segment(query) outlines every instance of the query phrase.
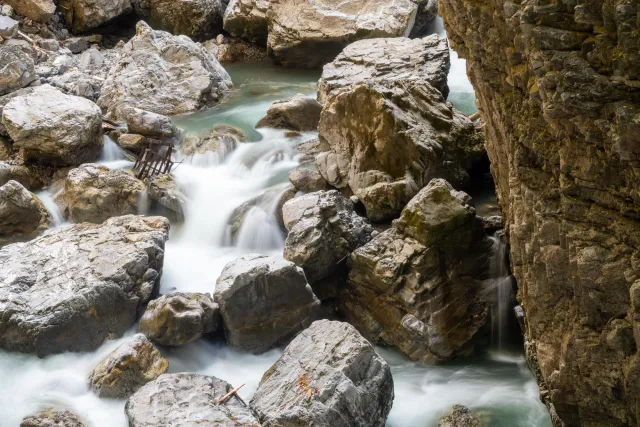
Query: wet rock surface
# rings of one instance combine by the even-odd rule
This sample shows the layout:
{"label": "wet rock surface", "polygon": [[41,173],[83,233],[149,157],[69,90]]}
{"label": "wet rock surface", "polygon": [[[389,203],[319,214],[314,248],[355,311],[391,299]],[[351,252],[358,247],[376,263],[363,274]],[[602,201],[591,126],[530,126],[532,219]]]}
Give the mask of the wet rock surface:
{"label": "wet rock surface", "polygon": [[52,221],[52,218],[36,195],[30,192],[19,183],[12,180],[0,187],[0,236],[4,236],[18,234],[27,234],[46,229]]}

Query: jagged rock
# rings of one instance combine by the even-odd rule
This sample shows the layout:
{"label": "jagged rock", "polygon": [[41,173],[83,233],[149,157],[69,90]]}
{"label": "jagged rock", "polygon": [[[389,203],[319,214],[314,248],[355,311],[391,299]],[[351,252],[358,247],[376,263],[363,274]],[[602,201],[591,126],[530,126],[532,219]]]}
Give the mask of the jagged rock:
{"label": "jagged rock", "polygon": [[164,115],[172,115],[190,112],[219,101],[228,93],[232,85],[229,75],[215,58],[202,45],[192,42],[187,36],[175,36],[162,31],[155,31],[141,20],[136,27],[136,35],[123,48],[120,56],[112,68],[102,88],[102,94],[97,103],[117,119],[121,114],[123,107],[128,106]]}
{"label": "jagged rock", "polygon": [[7,16],[0,15],[0,36],[6,40],[15,37],[19,28],[18,27],[19,23],[13,19]]}
{"label": "jagged rock", "polygon": [[[639,306],[632,303],[640,278],[640,121],[640,39],[637,2],[590,1],[533,3],[525,2],[480,2],[469,0],[450,0],[440,3],[440,12],[452,44],[471,66],[467,69],[475,88],[476,102],[485,125],[487,150],[510,245],[511,266],[518,283],[518,298],[524,311],[525,348],[528,360],[537,372],[543,400],[548,404],[554,425],[624,426],[638,424],[637,403],[640,399]],[[616,318],[626,320],[635,332],[635,346],[624,351],[606,345],[610,327]]]}
{"label": "jagged rock", "polygon": [[78,416],[67,410],[60,410],[52,409],[50,410],[42,411],[24,418],[19,427],[85,427]]}
{"label": "jagged rock", "polygon": [[209,294],[175,292],[161,297],[150,302],[144,314],[140,320],[139,330],[153,341],[160,344],[170,346],[180,346],[196,340],[205,335],[215,332],[220,327],[220,315],[219,308]]}
{"label": "jagged rock", "polygon": [[4,2],[12,7],[18,14],[38,22],[46,23],[51,19],[56,10],[56,6],[52,0],[4,0]]}
{"label": "jagged rock", "polygon": [[144,184],[130,173],[124,170],[111,170],[107,167],[95,164],[85,164],[70,171],[64,183],[62,192],[56,197],[56,201],[60,206],[65,218],[72,222],[83,222],[100,223],[109,218],[116,216],[146,212],[149,206],[149,202],[146,196],[146,189]]}
{"label": "jagged rock", "polygon": [[55,39],[41,39],[37,40],[37,46],[38,46],[43,49],[50,52],[57,52],[60,48],[60,43]]}
{"label": "jagged rock", "polygon": [[330,96],[340,92],[348,90],[355,84],[363,82],[384,82],[391,81],[404,82],[425,80],[442,93],[445,99],[448,93],[447,81],[450,65],[450,58],[447,39],[434,34],[421,39],[397,38],[383,38],[357,41],[348,45],[333,61],[324,67],[318,89],[318,99],[324,104]]}
{"label": "jagged rock", "polygon": [[83,71],[90,71],[96,69],[102,68],[105,63],[105,56],[98,50],[94,48],[91,48],[82,53],[78,64],[78,68]]}
{"label": "jagged rock", "polygon": [[89,383],[94,393],[100,397],[117,398],[125,398],[136,392],[143,385],[156,379],[168,369],[168,361],[164,359],[156,347],[142,334],[137,334],[130,340],[122,344],[113,351],[95,367],[89,377]]}
{"label": "jagged rock", "polygon": [[289,231],[285,244],[284,253],[284,258],[303,268],[309,282],[313,283],[328,276],[337,269],[339,263],[354,250],[369,241],[373,230],[368,223],[354,212],[352,202],[344,197],[336,190],[311,193],[290,200],[283,206],[283,217],[285,226]]}
{"label": "jagged rock", "polygon": [[219,305],[228,344],[233,347],[239,348],[259,355],[269,349],[286,343],[320,316],[320,303],[313,293],[302,270],[286,260],[254,254],[249,254],[235,260],[226,265],[217,281],[214,296],[215,301]]}
{"label": "jagged rock", "polygon": [[319,191],[327,190],[328,186],[326,180],[317,171],[302,167],[298,167],[289,172],[289,179],[293,186],[299,191],[309,193]]}
{"label": "jagged rock", "polygon": [[432,23],[438,15],[438,0],[412,0],[418,7],[415,22],[410,34],[412,38],[425,36],[431,29],[432,32]]}
{"label": "jagged rock", "polygon": [[88,351],[97,348],[106,338],[123,334],[136,320],[138,311],[150,298],[156,290],[162,268],[165,242],[168,238],[169,221],[161,217],[124,216],[110,219],[99,225],[86,223],[49,230],[44,235],[25,243],[15,243],[0,248],[0,347],[10,351],[34,353],[40,356],[68,351]]}
{"label": "jagged rock", "polygon": [[231,0],[228,5],[224,15],[224,29],[231,34],[237,37],[241,37],[262,46],[266,46],[268,34],[268,26],[267,13],[270,4],[270,0]]}
{"label": "jagged rock", "polygon": [[309,131],[316,130],[319,122],[322,106],[319,102],[312,98],[306,97],[300,93],[288,99],[274,102],[267,111],[265,116],[256,124],[256,128],[267,127],[300,131]]}
{"label": "jagged rock", "polygon": [[120,16],[125,15],[133,11],[130,0],[61,0],[66,7],[67,23],[71,26],[73,33],[80,33],[99,26],[112,20]]}
{"label": "jagged rock", "polygon": [[222,17],[225,11],[226,2],[219,0],[136,0],[134,5],[137,15],[146,19],[156,29],[167,31],[175,35],[185,35],[199,40],[215,37],[222,29]]}
{"label": "jagged rock", "polygon": [[149,198],[156,201],[165,207],[177,214],[178,219],[184,219],[184,209],[186,202],[186,197],[177,186],[173,178],[170,174],[165,174],[163,175],[155,176],[149,181],[147,189]]}
{"label": "jagged rock", "polygon": [[66,40],[64,46],[70,50],[74,54],[80,54],[89,49],[89,43],[86,37],[74,37]]}
{"label": "jagged rock", "polygon": [[11,180],[0,187],[0,235],[26,234],[47,228],[52,220],[50,215],[42,203],[35,194],[31,193],[18,182]]}
{"label": "jagged rock", "polygon": [[234,394],[223,404],[218,404],[218,400],[233,389],[232,385],[215,377],[189,373],[180,373],[176,374],[164,374],[154,381],[145,385],[129,398],[125,407],[125,411],[130,427],[155,427],[160,425],[177,426],[192,422],[202,425],[219,426],[255,426],[259,425],[256,419],[241,398]]}
{"label": "jagged rock", "polygon": [[99,107],[92,102],[83,98],[67,95],[48,85],[44,85],[34,88],[24,95],[15,96],[4,107],[2,113],[2,122],[16,147],[20,148],[25,158],[30,160],[58,165],[75,165],[94,160],[98,155],[102,146],[102,114]]}
{"label": "jagged rock", "polygon": [[4,45],[0,44],[0,95],[4,95],[8,93],[24,87],[34,82],[37,78],[33,59],[27,54],[17,47]]}
{"label": "jagged rock", "polygon": [[118,145],[124,149],[131,151],[135,153],[139,153],[143,151],[147,146],[148,142],[146,137],[142,135],[136,134],[123,134],[118,137]]}
{"label": "jagged rock", "polygon": [[316,322],[297,336],[285,350],[283,355],[264,375],[250,405],[264,427],[278,426],[309,425],[341,427],[383,427],[394,399],[394,390],[390,367],[375,351],[373,347],[348,323],[322,320]]}
{"label": "jagged rock", "polygon": [[124,106],[121,111],[121,117],[127,125],[129,132],[140,134],[144,136],[157,137],[170,137],[177,131],[172,123],[170,118],[164,115],[136,108]]}
{"label": "jagged rock", "polygon": [[438,422],[438,427],[481,427],[482,425],[479,418],[468,408],[462,405],[455,405],[440,418]]}
{"label": "jagged rock", "polygon": [[409,0],[357,0],[346,2],[338,0],[326,0],[316,3],[305,0],[271,0],[268,12],[269,27],[268,46],[270,52],[278,62],[285,66],[312,68],[320,67],[333,60],[345,46],[356,40],[383,37],[394,37],[407,36],[411,29],[417,9],[416,5]]}
{"label": "jagged rock", "polygon": [[217,125],[205,136],[191,135],[187,135],[180,146],[180,150],[184,155],[203,154],[210,152],[214,152],[219,154],[223,158],[229,153],[234,150],[239,142],[244,142],[248,139],[245,133],[234,127],[227,125]]}

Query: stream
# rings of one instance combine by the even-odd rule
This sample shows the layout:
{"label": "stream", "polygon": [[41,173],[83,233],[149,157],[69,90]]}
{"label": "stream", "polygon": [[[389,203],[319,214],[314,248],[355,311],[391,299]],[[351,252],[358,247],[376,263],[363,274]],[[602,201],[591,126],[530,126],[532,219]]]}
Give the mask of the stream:
{"label": "stream", "polygon": [[[306,133],[296,139],[286,138],[283,131],[268,129],[255,130],[254,126],[273,101],[286,98],[298,93],[315,96],[320,71],[288,70],[266,64],[225,64],[237,89],[225,103],[210,110],[175,118],[175,124],[189,132],[204,134],[216,124],[228,124],[242,129],[251,140],[226,155],[197,155],[176,159],[182,162],[174,170],[175,180],[188,197],[184,223],[173,224],[166,250],[160,291],[212,292],[217,278],[226,263],[241,255],[253,252],[282,256],[284,237],[274,217],[277,196],[288,189],[288,172],[299,164],[295,143],[316,137],[314,133]],[[395,401],[386,426],[393,427],[436,427],[438,417],[454,404],[463,404],[476,411],[488,427],[551,427],[548,411],[540,401],[538,386],[527,366],[520,346],[501,345],[483,356],[457,360],[437,367],[416,364],[394,350],[379,348],[379,352],[391,366],[395,387]],[[0,351],[0,370],[3,374],[0,392],[0,427],[17,427],[24,416],[53,405],[72,409],[90,426],[123,427],[128,425],[124,414],[124,400],[100,399],[91,392],[86,378],[98,362],[138,329],[135,325],[123,338],[106,342],[96,351],[89,353],[67,353],[40,359],[34,356]],[[248,402],[257,387],[262,375],[279,357],[283,350],[278,349],[256,356],[236,351],[221,344],[202,339],[182,347],[161,349],[163,356],[169,360],[169,372],[196,372],[216,376],[235,385],[247,383],[238,394]],[[473,90],[466,77],[464,62],[453,53],[449,86],[451,90],[449,100],[466,114],[475,111]],[[239,205],[263,193],[266,189],[274,196],[250,210],[233,244],[229,233],[228,218]],[[100,162],[112,168],[132,167],[112,141],[106,142]],[[49,191],[38,194],[55,218],[57,227],[64,223]],[[485,195],[477,201],[479,211],[494,212],[495,196]],[[444,34],[439,18],[434,25],[434,31]]]}

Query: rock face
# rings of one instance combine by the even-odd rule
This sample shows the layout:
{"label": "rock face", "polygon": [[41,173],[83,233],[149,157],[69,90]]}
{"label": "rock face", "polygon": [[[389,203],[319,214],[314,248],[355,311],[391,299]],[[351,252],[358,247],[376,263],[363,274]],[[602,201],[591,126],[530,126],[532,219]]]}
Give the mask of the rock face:
{"label": "rock face", "polygon": [[111,170],[107,167],[95,164],[85,164],[70,171],[64,183],[63,190],[55,200],[61,207],[64,215],[70,222],[85,222],[100,223],[111,217],[144,212],[148,209],[149,202],[146,196],[146,189],[143,183],[125,170]]}
{"label": "rock face", "polygon": [[278,361],[265,373],[251,402],[251,407],[264,427],[306,425],[345,427],[380,427],[384,426],[394,398],[393,380],[389,366],[375,351],[373,347],[348,323],[321,320],[314,323],[295,338]]}
{"label": "rock face", "polygon": [[231,396],[223,405],[216,402],[233,389],[232,385],[215,377],[190,373],[162,374],[158,379],[140,388],[126,403],[125,411],[130,427],[155,427],[160,425],[175,426],[193,424],[216,426],[231,426],[235,425],[248,426],[260,425],[243,401],[236,395]]}
{"label": "rock face", "polygon": [[[453,0],[439,3],[448,34],[462,57],[466,58],[482,119],[486,122],[487,147],[511,249],[512,270],[518,282],[518,296],[525,315],[525,345],[528,358],[539,374],[539,382],[556,425],[621,426],[639,423],[637,408],[640,397],[640,358],[639,349],[640,277],[640,150],[640,66],[637,1],[563,1],[542,3]],[[629,346],[625,337],[634,336]]]}
{"label": "rock face", "polygon": [[446,38],[434,34],[421,39],[397,38],[383,38],[357,41],[350,44],[337,56],[335,60],[324,67],[318,89],[318,98],[323,104],[331,94],[341,91],[345,91],[355,84],[367,81],[396,81],[403,82],[425,80],[442,93],[445,99],[448,93],[447,81],[450,65],[450,56]]}
{"label": "rock face", "polygon": [[110,219],[99,225],[85,224],[56,228],[29,242],[11,244],[0,249],[0,347],[10,351],[34,353],[40,356],[68,351],[87,351],[95,349],[108,337],[121,334],[134,323],[141,305],[147,302],[156,290],[163,262],[164,244],[168,237],[169,222],[163,217],[124,216]]}
{"label": "rock face", "polygon": [[269,21],[267,19],[267,14],[270,4],[270,0],[231,0],[228,5],[224,15],[224,29],[234,36],[241,37],[265,47],[267,43]]}
{"label": "rock face", "polygon": [[167,31],[175,35],[184,35],[201,40],[215,37],[222,29],[222,18],[226,2],[218,0],[135,0],[134,5],[137,15],[144,18],[156,29]]}
{"label": "rock face", "polygon": [[33,59],[19,48],[14,46],[0,45],[0,96],[24,87],[34,82],[37,78]]}
{"label": "rock face", "polygon": [[130,13],[133,9],[130,0],[60,0],[67,8],[67,23],[71,25],[73,33],[80,33],[99,26],[119,16]]}
{"label": "rock face", "polygon": [[2,122],[14,143],[23,153],[25,159],[59,165],[76,165],[93,160],[97,157],[102,146],[102,114],[100,108],[92,102],[83,98],[67,95],[48,85],[44,85],[33,89],[26,94],[14,97],[4,107],[2,113]]}
{"label": "rock face", "polygon": [[440,418],[438,422],[438,427],[481,427],[482,425],[479,418],[467,407],[460,405],[455,405]]}
{"label": "rock face", "polygon": [[281,259],[254,254],[250,254],[239,258],[226,265],[217,281],[214,297],[220,308],[225,330],[225,334],[229,345],[257,354],[286,343],[300,331],[320,317],[320,303],[313,293],[302,270],[290,262]]}
{"label": "rock face", "polygon": [[162,357],[157,348],[142,334],[137,334],[129,341],[122,344],[112,352],[94,368],[89,378],[90,385],[94,393],[100,397],[119,398],[127,398],[145,384],[156,379],[165,372],[168,367],[168,361]]}
{"label": "rock face", "polygon": [[214,332],[220,327],[220,310],[209,294],[175,292],[161,297],[150,302],[144,314],[140,320],[139,330],[154,342],[169,346],[180,346],[196,340],[207,334]]}
{"label": "rock face", "polygon": [[18,14],[38,22],[46,23],[51,19],[56,10],[56,6],[52,0],[4,0],[4,3],[12,7]]}
{"label": "rock face", "polygon": [[42,203],[35,194],[31,193],[19,183],[12,180],[0,187],[0,235],[26,234],[47,228],[52,220],[50,215]]}
{"label": "rock face", "polygon": [[215,58],[202,46],[193,42],[186,36],[175,36],[162,31],[155,31],[142,21],[137,24],[135,35],[124,47],[119,58],[111,69],[102,89],[102,95],[97,103],[115,117],[120,117],[124,105],[164,115],[173,115],[190,112],[219,101],[228,92],[232,85],[229,75]]}
{"label": "rock face", "polygon": [[338,310],[371,342],[394,346],[412,359],[425,363],[441,362],[461,354],[468,354],[473,348],[473,338],[486,323],[488,310],[481,296],[481,282],[473,277],[482,278],[482,251],[489,250],[481,223],[476,219],[474,210],[455,197],[450,186],[443,180],[433,180],[409,203],[391,229],[382,232],[365,245],[355,250],[351,258],[351,269],[346,287],[342,289],[338,298]]}
{"label": "rock face", "polygon": [[265,116],[256,124],[256,128],[267,127],[299,131],[311,131],[317,129],[318,124],[322,107],[320,103],[314,99],[298,94],[284,101],[277,101],[270,106]]}
{"label": "rock face", "polygon": [[284,258],[303,268],[307,279],[312,283],[327,277],[338,268],[338,263],[354,250],[369,241],[373,230],[368,223],[354,212],[353,203],[344,197],[336,190],[311,193],[290,200],[283,206],[283,215],[285,226],[289,232],[285,243]]}
{"label": "rock face", "polygon": [[75,414],[69,411],[63,410],[49,410],[45,411],[42,411],[24,418],[19,427],[83,427],[85,426]]}

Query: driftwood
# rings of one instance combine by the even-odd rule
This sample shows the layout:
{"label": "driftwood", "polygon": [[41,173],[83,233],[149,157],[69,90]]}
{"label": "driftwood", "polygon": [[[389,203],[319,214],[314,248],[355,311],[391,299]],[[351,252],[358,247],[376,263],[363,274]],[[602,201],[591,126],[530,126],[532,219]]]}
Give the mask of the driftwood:
{"label": "driftwood", "polygon": [[220,404],[222,404],[226,402],[229,398],[237,393],[245,384],[241,384],[241,385],[235,388],[228,393],[223,396],[219,399],[217,403]]}

